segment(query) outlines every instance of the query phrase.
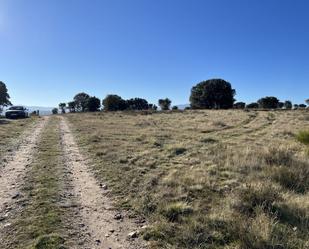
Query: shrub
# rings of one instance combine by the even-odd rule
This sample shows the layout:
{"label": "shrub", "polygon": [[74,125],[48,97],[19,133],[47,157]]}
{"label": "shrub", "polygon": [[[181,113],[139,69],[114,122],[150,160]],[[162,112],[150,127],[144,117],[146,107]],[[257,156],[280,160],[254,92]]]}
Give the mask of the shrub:
{"label": "shrub", "polygon": [[280,165],[289,166],[293,163],[294,159],[294,158],[291,152],[287,149],[285,149],[269,148],[269,149],[265,154],[264,152],[263,158],[266,164],[269,165]]}
{"label": "shrub", "polygon": [[307,145],[309,145],[309,131],[300,131],[297,135],[297,139],[298,141]]}
{"label": "shrub", "polygon": [[284,166],[279,167],[275,169],[272,175],[272,178],[279,183],[284,187],[290,190],[292,190],[299,193],[306,193],[309,189],[309,165],[305,163],[297,161],[294,161],[294,162],[290,167]]}
{"label": "shrub", "polygon": [[185,203],[181,202],[178,202],[167,205],[162,211],[161,209],[161,213],[168,221],[173,222],[175,222],[180,221],[180,220],[182,216],[186,216],[192,213],[193,213],[193,211],[192,207],[191,207]]}
{"label": "shrub", "polygon": [[147,100],[140,98],[133,98],[131,99],[130,99],[126,101],[127,105],[127,108],[130,110],[146,110],[151,109],[147,101]]}
{"label": "shrub", "polygon": [[272,185],[269,183],[260,183],[258,184],[252,185],[248,185],[239,192],[239,202],[236,206],[237,209],[242,213],[250,215],[254,214],[255,210],[260,207],[264,210],[267,211],[272,211],[274,202],[280,200],[281,198],[278,192],[277,188],[276,188]]}
{"label": "shrub", "polygon": [[58,108],[53,108],[52,110],[52,114],[56,115],[57,113],[58,115]]}

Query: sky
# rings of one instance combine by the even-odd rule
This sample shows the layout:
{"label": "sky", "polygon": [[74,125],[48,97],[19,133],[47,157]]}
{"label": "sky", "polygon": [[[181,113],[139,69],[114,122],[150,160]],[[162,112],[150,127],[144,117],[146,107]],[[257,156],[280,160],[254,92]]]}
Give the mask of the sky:
{"label": "sky", "polygon": [[231,83],[237,93],[236,97],[237,101],[252,102],[264,96],[275,96],[282,100],[291,100],[295,103],[303,103],[309,96],[309,0],[303,0],[0,0],[0,80],[6,84],[13,103],[18,104],[41,106],[56,106],[61,102],[69,102],[77,92],[86,92],[102,99],[108,94],[117,94],[125,98],[139,97],[146,98],[149,102],[156,103],[159,98],[169,97],[175,105],[189,103],[190,89],[201,81],[213,78],[222,78]]}

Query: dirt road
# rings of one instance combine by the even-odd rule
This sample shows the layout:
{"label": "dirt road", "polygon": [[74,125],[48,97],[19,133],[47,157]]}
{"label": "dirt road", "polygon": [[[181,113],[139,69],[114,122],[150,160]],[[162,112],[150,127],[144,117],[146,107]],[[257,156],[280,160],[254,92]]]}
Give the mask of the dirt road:
{"label": "dirt road", "polygon": [[[137,221],[131,218],[126,213],[117,211],[113,206],[112,199],[108,196],[109,192],[108,187],[98,182],[91,170],[91,161],[85,159],[75,142],[66,119],[62,117],[41,118],[31,130],[25,132],[18,141],[18,149],[7,154],[4,158],[5,163],[0,170],[0,247],[9,249],[26,248],[39,244],[43,241],[52,244],[51,248],[59,248],[60,243],[66,246],[65,248],[112,248],[134,249],[145,248],[138,237],[138,233],[141,228]],[[52,231],[55,221],[60,228],[56,231]],[[51,214],[57,218],[50,222]],[[18,202],[25,196],[26,202]],[[53,237],[55,232],[59,233],[59,237]],[[39,224],[33,222],[42,222],[42,231]],[[54,200],[45,199],[50,195]],[[44,208],[42,214],[40,209],[43,204]],[[43,181],[51,181],[49,185]],[[28,229],[29,225],[36,229]],[[27,221],[23,222],[26,215]],[[16,242],[14,238],[19,238]]]}

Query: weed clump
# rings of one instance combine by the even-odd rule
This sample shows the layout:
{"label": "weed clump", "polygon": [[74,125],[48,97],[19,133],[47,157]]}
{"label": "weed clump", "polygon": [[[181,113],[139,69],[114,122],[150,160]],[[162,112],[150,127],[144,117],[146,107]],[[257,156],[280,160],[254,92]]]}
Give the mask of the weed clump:
{"label": "weed clump", "polygon": [[161,210],[162,215],[169,221],[171,222],[175,222],[180,221],[181,217],[186,216],[187,216],[193,213],[193,208],[188,205],[188,204],[182,202],[178,202],[176,203],[170,204],[166,206],[163,210]]}
{"label": "weed clump", "polygon": [[35,243],[31,249],[65,249],[67,248],[63,246],[63,244],[65,241],[62,237],[56,234],[51,234],[49,235],[45,235],[41,236],[37,239]]}
{"label": "weed clump", "polygon": [[304,144],[309,145],[309,131],[300,131],[297,135],[296,137],[298,141]]}
{"label": "weed clump", "polygon": [[270,213],[273,209],[273,206],[275,202],[281,199],[281,198],[278,192],[278,189],[274,187],[269,183],[265,184],[260,183],[258,184],[252,185],[248,185],[240,191],[239,196],[239,202],[236,206],[237,209],[242,213],[249,215],[251,215],[255,213],[256,208],[261,208],[266,211],[270,211]]}
{"label": "weed clump", "polygon": [[290,190],[292,190],[299,193],[306,193],[309,189],[309,165],[305,163],[301,162],[297,162],[295,161],[292,165],[292,167],[288,167],[282,166],[275,169],[272,175],[272,178],[281,185],[286,188]]}

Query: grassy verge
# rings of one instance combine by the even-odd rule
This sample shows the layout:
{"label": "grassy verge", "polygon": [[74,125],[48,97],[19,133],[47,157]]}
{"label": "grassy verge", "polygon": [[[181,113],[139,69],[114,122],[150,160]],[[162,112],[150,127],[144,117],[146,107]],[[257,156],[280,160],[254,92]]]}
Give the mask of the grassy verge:
{"label": "grassy verge", "polygon": [[42,134],[41,140],[38,146],[38,152],[33,163],[29,167],[29,171],[27,172],[26,179],[22,194],[25,198],[24,207],[21,212],[14,221],[12,227],[12,234],[7,236],[13,243],[14,248],[49,249],[56,249],[65,248],[64,244],[66,237],[65,225],[67,216],[66,210],[62,209],[59,204],[61,200],[61,195],[63,187],[63,169],[61,163],[61,149],[60,142],[59,123],[57,119],[51,119]]}
{"label": "grassy verge", "polygon": [[29,127],[35,122],[37,118],[30,118],[26,119],[14,120],[0,119],[0,138],[1,136],[0,143],[0,159],[2,155],[8,149],[8,145],[9,143],[20,135],[21,135],[23,131]]}
{"label": "grassy verge", "polygon": [[[279,112],[274,115],[263,111],[250,123],[250,113],[225,111],[190,111],[181,113],[146,115],[133,115],[124,113],[78,114],[68,116],[79,144],[95,163],[94,169],[98,178],[107,183],[112,190],[119,208],[129,209],[147,218],[151,226],[143,233],[144,238],[150,242],[152,248],[178,248],[182,249],[237,248],[245,249],[249,248],[264,249],[273,248],[304,249],[308,247],[309,202],[308,189],[309,177],[308,173],[309,163],[308,158],[302,156],[302,148],[290,134],[307,125],[297,112]],[[222,130],[223,125],[234,128]],[[260,127],[267,127],[261,134]]]}

